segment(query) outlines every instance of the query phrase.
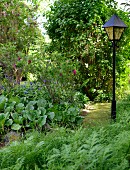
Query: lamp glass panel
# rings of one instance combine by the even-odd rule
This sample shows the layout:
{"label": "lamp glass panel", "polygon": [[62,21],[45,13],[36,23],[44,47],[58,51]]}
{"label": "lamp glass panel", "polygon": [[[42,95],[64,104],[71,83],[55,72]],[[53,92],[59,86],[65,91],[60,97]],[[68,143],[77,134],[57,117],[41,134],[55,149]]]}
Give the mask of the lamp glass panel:
{"label": "lamp glass panel", "polygon": [[[105,29],[107,33],[109,40],[113,40],[115,37],[115,40],[119,40],[120,39],[122,34],[124,30],[124,28],[122,27],[106,27]],[[114,38],[113,35],[113,30],[114,32]]]}
{"label": "lamp glass panel", "polygon": [[119,40],[120,39],[122,34],[124,30],[124,28],[120,27],[115,27],[114,30],[115,36],[115,40]]}
{"label": "lamp glass panel", "polygon": [[107,33],[109,40],[113,40],[113,27],[106,27],[105,29]]}

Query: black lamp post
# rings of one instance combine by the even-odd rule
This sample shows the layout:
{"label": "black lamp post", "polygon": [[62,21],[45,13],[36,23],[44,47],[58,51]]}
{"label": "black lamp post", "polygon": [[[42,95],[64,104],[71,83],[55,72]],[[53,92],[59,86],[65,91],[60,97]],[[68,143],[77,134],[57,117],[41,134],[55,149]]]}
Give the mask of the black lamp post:
{"label": "black lamp post", "polygon": [[108,36],[109,40],[112,41],[113,49],[113,95],[112,104],[111,117],[114,121],[116,118],[116,104],[115,89],[116,82],[115,81],[116,77],[115,76],[116,60],[116,46],[115,42],[119,40],[120,40],[122,34],[124,30],[127,26],[124,23],[117,15],[113,15],[110,19],[110,20],[106,22],[103,26],[103,29],[104,27],[106,31]]}

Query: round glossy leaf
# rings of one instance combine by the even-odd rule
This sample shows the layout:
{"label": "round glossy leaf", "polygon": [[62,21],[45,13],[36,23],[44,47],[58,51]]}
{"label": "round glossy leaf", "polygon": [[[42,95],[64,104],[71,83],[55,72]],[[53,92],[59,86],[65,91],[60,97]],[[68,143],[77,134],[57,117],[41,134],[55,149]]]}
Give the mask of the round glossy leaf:
{"label": "round glossy leaf", "polygon": [[8,107],[3,111],[6,113],[11,111],[11,107],[10,106]]}
{"label": "round glossy leaf", "polygon": [[13,124],[11,127],[12,130],[19,130],[21,127],[21,125],[17,124]]}
{"label": "round glossy leaf", "polygon": [[38,121],[38,125],[41,127],[45,125],[46,123],[47,115],[43,115],[45,116],[41,116]]}
{"label": "round glossy leaf", "polygon": [[48,102],[44,99],[39,99],[37,102],[38,107],[45,107],[47,103]]}
{"label": "round glossy leaf", "polygon": [[16,105],[16,110],[23,110],[24,108],[24,104],[22,103],[18,103],[20,104]]}
{"label": "round glossy leaf", "polygon": [[49,111],[48,116],[51,120],[54,119],[55,115],[55,113],[54,112],[50,112]]}
{"label": "round glossy leaf", "polygon": [[43,108],[39,108],[41,109],[41,114],[42,116],[46,114],[46,109],[42,107]]}
{"label": "round glossy leaf", "polygon": [[6,121],[5,125],[8,126],[12,125],[13,121],[14,120],[10,119]]}
{"label": "round glossy leaf", "polygon": [[30,111],[30,110],[34,110],[34,106],[32,104],[28,104],[26,107],[26,109]]}
{"label": "round glossy leaf", "polygon": [[34,120],[34,115],[32,113],[28,112],[26,115],[29,120],[32,121]]}
{"label": "round glossy leaf", "polygon": [[12,118],[14,119],[18,119],[18,113],[14,112],[16,113],[11,113]]}

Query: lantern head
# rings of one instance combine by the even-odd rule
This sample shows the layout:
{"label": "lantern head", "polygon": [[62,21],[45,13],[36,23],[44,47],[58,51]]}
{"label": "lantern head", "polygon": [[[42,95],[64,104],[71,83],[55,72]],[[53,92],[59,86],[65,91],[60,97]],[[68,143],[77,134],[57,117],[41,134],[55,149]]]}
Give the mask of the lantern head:
{"label": "lantern head", "polygon": [[104,27],[106,31],[108,36],[109,40],[113,41],[114,40],[120,40],[121,36],[124,31],[125,28],[127,27],[124,23],[117,15],[113,15],[103,26],[103,29]]}

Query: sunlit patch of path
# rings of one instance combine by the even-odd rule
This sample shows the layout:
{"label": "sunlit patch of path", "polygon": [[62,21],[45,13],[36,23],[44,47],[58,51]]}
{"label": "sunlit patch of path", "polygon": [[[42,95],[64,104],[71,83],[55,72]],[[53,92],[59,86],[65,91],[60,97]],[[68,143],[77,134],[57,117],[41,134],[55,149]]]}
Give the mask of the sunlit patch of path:
{"label": "sunlit patch of path", "polygon": [[95,104],[91,104],[87,105],[85,109],[82,110],[82,114],[85,118],[84,119],[84,126],[91,126],[100,125],[104,125],[109,123],[111,119],[111,103],[97,103]]}

